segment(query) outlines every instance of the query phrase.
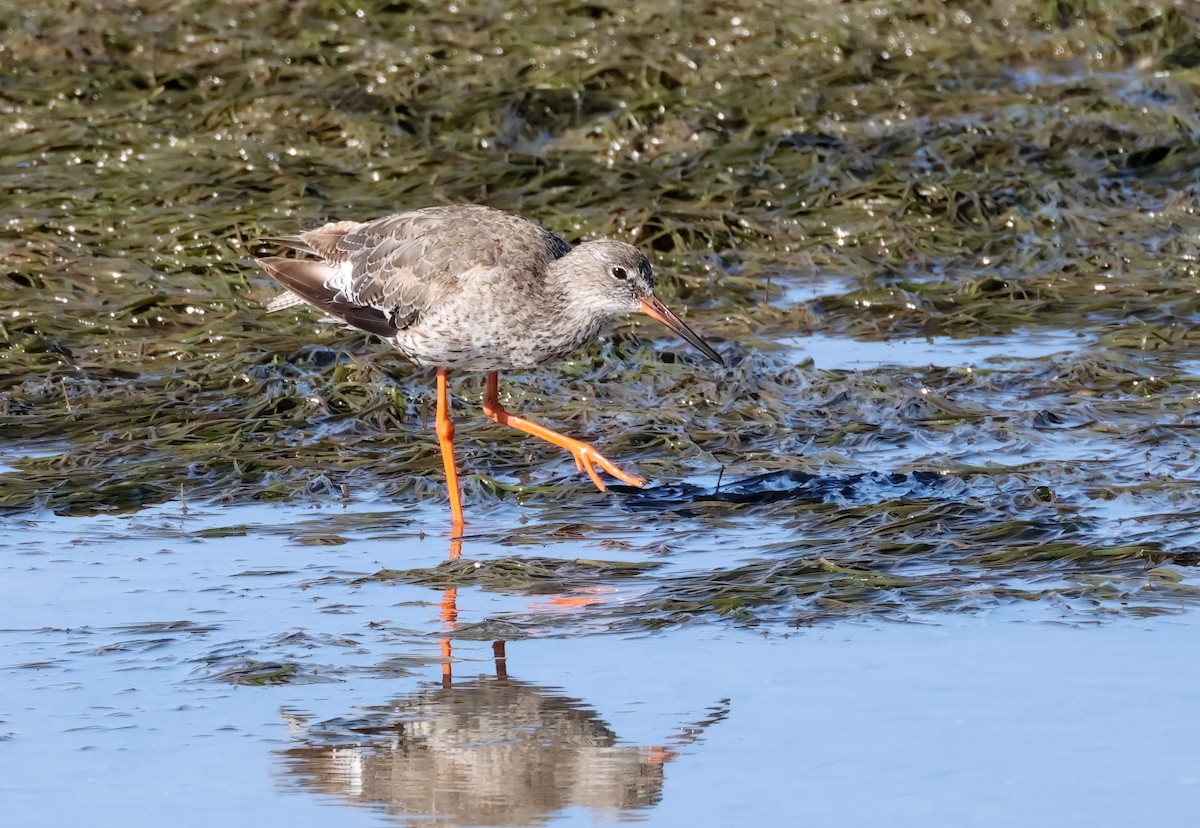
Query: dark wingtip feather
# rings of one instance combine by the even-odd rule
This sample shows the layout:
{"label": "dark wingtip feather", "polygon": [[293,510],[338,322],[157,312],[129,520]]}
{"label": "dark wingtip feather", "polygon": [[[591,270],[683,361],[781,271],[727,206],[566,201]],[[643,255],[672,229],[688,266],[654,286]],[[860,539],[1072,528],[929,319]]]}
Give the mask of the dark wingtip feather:
{"label": "dark wingtip feather", "polygon": [[358,328],[386,337],[393,337],[398,331],[388,315],[376,308],[341,301],[341,294],[329,288],[328,283],[331,275],[329,266],[324,262],[280,257],[265,257],[254,261],[284,288],[325,313],[341,319]]}

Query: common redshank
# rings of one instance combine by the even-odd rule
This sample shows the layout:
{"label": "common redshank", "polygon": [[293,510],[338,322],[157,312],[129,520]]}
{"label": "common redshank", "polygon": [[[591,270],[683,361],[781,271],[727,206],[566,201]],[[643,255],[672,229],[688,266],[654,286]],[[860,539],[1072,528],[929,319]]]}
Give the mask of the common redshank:
{"label": "common redshank", "polygon": [[630,485],[642,487],[646,481],[622,471],[592,446],[507,412],[498,399],[498,374],[502,370],[532,367],[563,358],[593,339],[608,321],[641,310],[674,331],[716,363],[725,364],[721,356],[654,295],[651,265],[634,246],[608,239],[583,242],[574,248],[535,222],[515,214],[479,205],[452,205],[418,209],[365,222],[337,221],[288,239],[268,240],[316,258],[266,257],[255,261],[287,291],[271,300],[266,309],[276,311],[307,303],[328,315],[388,340],[415,364],[437,368],[436,424],[456,533],[464,522],[453,445],[454,433],[447,382],[449,368],[487,372],[482,409],[487,417],[564,448],[601,491],[606,489],[596,467]]}

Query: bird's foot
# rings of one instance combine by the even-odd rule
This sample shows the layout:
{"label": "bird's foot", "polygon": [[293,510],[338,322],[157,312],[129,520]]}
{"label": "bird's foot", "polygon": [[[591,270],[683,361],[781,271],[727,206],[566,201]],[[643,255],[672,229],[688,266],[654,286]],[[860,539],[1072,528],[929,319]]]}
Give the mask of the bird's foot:
{"label": "bird's foot", "polygon": [[597,467],[630,486],[641,488],[647,483],[641,478],[624,473],[613,463],[589,445],[548,428],[507,412],[498,400],[498,374],[494,371],[488,373],[486,389],[482,407],[486,416],[496,422],[507,425],[551,443],[571,453],[579,471],[586,472],[599,491],[608,491],[597,471]]}
{"label": "bird's foot", "polygon": [[571,452],[579,471],[586,472],[596,486],[601,491],[608,491],[596,470],[597,466],[612,476],[631,486],[640,488],[646,486],[646,480],[625,473],[590,445],[581,442],[571,441],[572,445],[562,446]]}

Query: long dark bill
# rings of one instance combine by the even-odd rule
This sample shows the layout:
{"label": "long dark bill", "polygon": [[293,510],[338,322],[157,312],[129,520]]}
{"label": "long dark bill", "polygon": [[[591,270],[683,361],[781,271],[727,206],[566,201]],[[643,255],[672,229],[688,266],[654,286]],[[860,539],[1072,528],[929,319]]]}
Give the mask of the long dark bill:
{"label": "long dark bill", "polygon": [[724,365],[725,361],[715,350],[690,328],[672,311],[656,297],[651,296],[642,300],[641,305],[642,311],[665,325],[703,353],[706,357],[720,365]]}

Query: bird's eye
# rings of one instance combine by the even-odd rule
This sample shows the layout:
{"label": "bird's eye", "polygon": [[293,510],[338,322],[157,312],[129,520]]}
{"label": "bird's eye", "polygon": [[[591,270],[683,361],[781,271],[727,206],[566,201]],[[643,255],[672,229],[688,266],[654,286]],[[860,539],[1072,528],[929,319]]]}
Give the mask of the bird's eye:
{"label": "bird's eye", "polygon": [[612,270],[612,275],[616,278],[620,280],[625,280],[628,278],[628,274],[625,268],[619,266],[615,266]]}

